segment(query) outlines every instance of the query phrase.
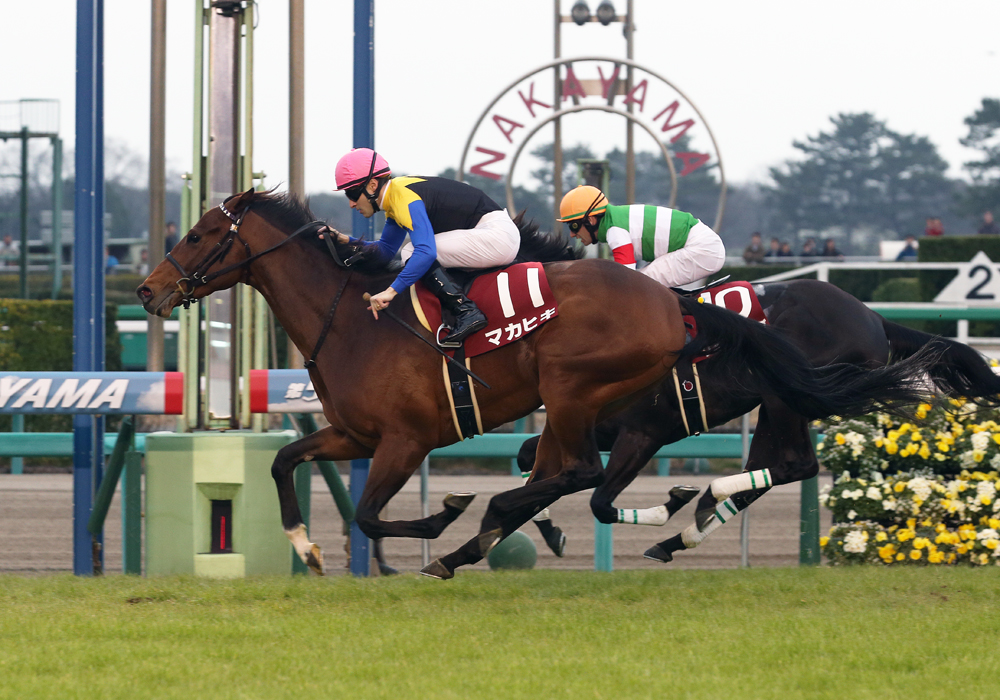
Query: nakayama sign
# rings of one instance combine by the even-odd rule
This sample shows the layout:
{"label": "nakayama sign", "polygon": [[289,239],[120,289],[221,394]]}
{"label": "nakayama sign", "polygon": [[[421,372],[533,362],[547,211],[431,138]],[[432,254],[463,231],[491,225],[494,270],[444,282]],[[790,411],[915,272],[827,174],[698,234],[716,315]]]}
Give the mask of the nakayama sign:
{"label": "nakayama sign", "polygon": [[[679,180],[705,167],[714,167],[718,172],[720,192],[719,207],[715,226],[719,225],[724,204],[725,181],[718,147],[707,123],[693,103],[675,86],[657,73],[630,60],[598,57],[564,58],[544,65],[512,82],[488,106],[480,116],[466,142],[459,168],[458,179],[462,180],[466,172],[498,181],[506,180],[509,208],[513,208],[511,180],[518,158],[529,140],[544,126],[555,120],[580,112],[595,111],[618,114],[645,130],[659,146],[671,173],[670,206],[674,206]],[[678,153],[672,146],[683,138],[687,147]],[[553,70],[558,72],[559,95],[554,90]],[[633,74],[631,90],[627,88],[627,71],[631,67]]]}

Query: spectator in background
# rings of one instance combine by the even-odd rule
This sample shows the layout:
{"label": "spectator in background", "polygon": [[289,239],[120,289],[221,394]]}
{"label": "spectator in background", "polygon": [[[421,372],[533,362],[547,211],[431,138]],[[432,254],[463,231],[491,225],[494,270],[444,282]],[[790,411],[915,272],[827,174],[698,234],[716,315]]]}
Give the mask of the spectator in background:
{"label": "spectator in background", "polygon": [[778,257],[795,257],[794,251],[793,251],[789,242],[782,242],[779,250]]}
{"label": "spectator in background", "polygon": [[983,225],[978,229],[977,233],[982,234],[995,235],[1000,234],[1000,227],[995,223],[993,215],[991,211],[986,211],[983,215]]}
{"label": "spectator in background", "polygon": [[933,237],[945,235],[944,234],[943,224],[940,218],[934,217],[929,217],[926,221],[924,236]]}
{"label": "spectator in background", "polygon": [[754,232],[751,237],[751,243],[743,250],[743,257],[746,263],[751,264],[755,264],[763,262],[765,255],[765,251],[762,242],[762,238],[760,232]]}
{"label": "spectator in background", "polygon": [[114,274],[119,264],[117,257],[110,253],[110,247],[105,247],[105,269],[106,275]]}
{"label": "spectator in background", "polygon": [[800,255],[802,257],[814,257],[819,255],[816,245],[816,242],[814,238],[808,238],[804,243]]}
{"label": "spectator in background", "polygon": [[899,262],[912,262],[917,260],[918,255],[916,238],[913,236],[907,236],[905,240],[906,245],[903,249],[897,256],[896,261]]}
{"label": "spectator in background", "polygon": [[825,239],[824,246],[821,256],[827,258],[832,258],[843,259],[843,253],[837,249],[834,239]]}
{"label": "spectator in background", "polygon": [[149,272],[149,253],[148,248],[142,248],[140,254],[140,261],[137,272],[142,275],[148,276]]}
{"label": "spectator in background", "polygon": [[19,242],[13,240],[11,235],[5,235],[0,243],[0,265],[7,266],[16,266],[19,260],[20,255],[19,246]]}
{"label": "spectator in background", "polygon": [[780,253],[780,241],[776,238],[772,238],[769,245],[769,249],[765,256],[767,258],[779,257]]}
{"label": "spectator in background", "polygon": [[165,245],[165,253],[170,251],[178,244],[177,227],[176,222],[170,221],[166,224],[164,243]]}

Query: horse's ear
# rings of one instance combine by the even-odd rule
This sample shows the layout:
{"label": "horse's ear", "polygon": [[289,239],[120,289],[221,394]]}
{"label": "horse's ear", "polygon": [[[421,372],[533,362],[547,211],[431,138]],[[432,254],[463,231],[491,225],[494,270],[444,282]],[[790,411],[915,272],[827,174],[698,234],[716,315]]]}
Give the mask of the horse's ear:
{"label": "horse's ear", "polygon": [[252,187],[246,191],[236,195],[233,195],[228,201],[227,206],[235,215],[243,211],[249,206],[252,201],[255,191]]}

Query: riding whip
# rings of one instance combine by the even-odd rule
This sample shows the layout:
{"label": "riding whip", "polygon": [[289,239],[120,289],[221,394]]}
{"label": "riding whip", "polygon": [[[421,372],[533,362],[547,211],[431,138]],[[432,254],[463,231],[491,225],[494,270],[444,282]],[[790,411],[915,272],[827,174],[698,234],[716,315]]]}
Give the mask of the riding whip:
{"label": "riding whip", "polygon": [[[388,316],[444,357],[446,361],[451,363],[471,378],[479,383],[487,389],[491,389],[490,385],[472,371],[455,360],[403,320],[387,308],[379,310]],[[366,302],[370,302],[371,296],[367,291],[363,296]]]}

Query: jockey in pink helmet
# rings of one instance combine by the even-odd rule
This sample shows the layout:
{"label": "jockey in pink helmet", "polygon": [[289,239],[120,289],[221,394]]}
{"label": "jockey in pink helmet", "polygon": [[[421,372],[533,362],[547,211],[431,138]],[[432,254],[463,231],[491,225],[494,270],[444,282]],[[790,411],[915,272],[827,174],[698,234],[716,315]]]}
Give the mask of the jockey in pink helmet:
{"label": "jockey in pink helmet", "polygon": [[[371,309],[375,316],[397,296],[420,278],[455,318],[453,330],[440,342],[455,345],[487,325],[487,318],[447,274],[445,268],[454,267],[472,269],[497,267],[512,263],[520,247],[520,233],[506,211],[481,191],[467,184],[440,177],[391,177],[388,162],[370,148],[353,149],[338,161],[335,171],[337,191],[344,191],[352,207],[368,218],[381,209],[386,213],[386,222],[380,240],[373,244],[379,248],[378,254],[388,260],[400,252],[406,264],[389,288],[371,297]],[[411,243],[402,245],[408,234]]]}

